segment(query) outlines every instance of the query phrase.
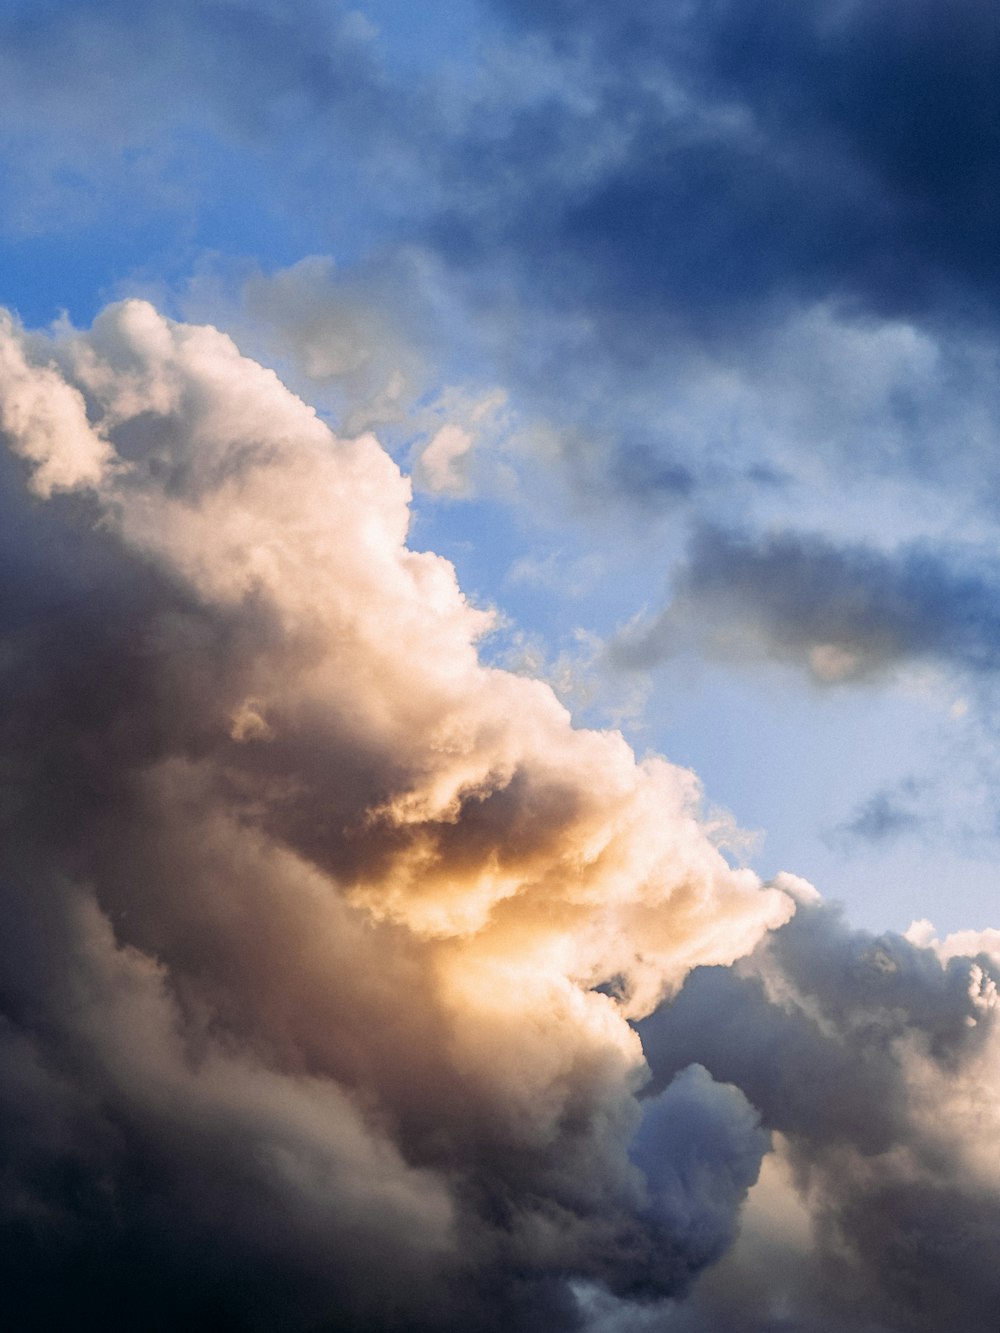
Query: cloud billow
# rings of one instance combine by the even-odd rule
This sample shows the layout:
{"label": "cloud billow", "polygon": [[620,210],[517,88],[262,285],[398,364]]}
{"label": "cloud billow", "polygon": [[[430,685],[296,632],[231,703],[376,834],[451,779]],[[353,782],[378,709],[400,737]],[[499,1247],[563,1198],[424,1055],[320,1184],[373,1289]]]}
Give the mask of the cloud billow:
{"label": "cloud billow", "polygon": [[[3,609],[4,943],[1,950],[4,1301],[17,1327],[56,1329],[84,1319],[111,1328],[404,1329],[576,1327],[580,1320],[568,1281],[579,1277],[643,1299],[679,1292],[726,1245],[766,1144],[751,1107],[703,1074],[665,1094],[661,1119],[640,1129],[644,1056],[628,1019],[648,1012],[699,963],[730,963],[791,914],[791,898],[727,864],[700,823],[694,778],[657,758],[638,763],[620,735],[576,730],[547,685],[479,664],[476,645],[491,621],[462,597],[447,561],[406,547],[409,484],[371,435],[339,441],[311,410],[213,328],[172,324],[140,301],[109,308],[86,334],[30,335],[8,320],[2,331],[5,541],[13,592]],[[719,1124],[718,1137],[681,1125],[692,1097]],[[703,1158],[696,1179],[680,1163],[691,1141]]]}

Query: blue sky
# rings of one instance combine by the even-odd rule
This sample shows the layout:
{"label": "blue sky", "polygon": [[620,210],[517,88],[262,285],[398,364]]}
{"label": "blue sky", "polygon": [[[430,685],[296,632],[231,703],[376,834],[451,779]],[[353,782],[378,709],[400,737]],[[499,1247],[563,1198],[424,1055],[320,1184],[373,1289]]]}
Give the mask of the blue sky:
{"label": "blue sky", "polygon": [[[566,1326],[594,1333],[826,1330],[925,1329],[897,1291],[829,1317],[816,1293],[835,1289],[829,1254],[816,1259],[806,1296],[765,1237],[775,1217],[791,1218],[794,1172],[808,1159],[818,1181],[814,1215],[849,1228],[860,1198],[905,1220],[902,1177],[839,1194],[837,1154],[849,1140],[863,1159],[903,1143],[933,1159],[933,1136],[901,1091],[913,1081],[946,1098],[928,1064],[936,1036],[967,1053],[968,979],[946,942],[930,976],[930,934],[996,927],[1000,839],[1000,15],[989,0],[714,0],[713,4],[647,0],[175,0],[10,0],[0,11],[0,302],[24,329],[28,352],[95,403],[106,388],[82,369],[93,354],[126,378],[142,333],[86,331],[108,304],[141,297],[172,321],[215,327],[278,377],[345,441],[373,433],[413,484],[409,546],[450,560],[471,606],[494,613],[479,660],[514,676],[549,681],[580,732],[620,730],[638,756],[662,755],[698,775],[705,818],[732,867],[800,877],[801,913],[770,952],[715,954],[675,1010],[636,1011],[656,1091],[631,1152],[647,1178],[657,1226],[677,1226],[668,1158],[733,1162],[731,1182],[699,1217],[712,1252],[677,1251],[692,1274],[728,1250],[721,1270],[689,1309],[677,1273],[609,1278],[599,1263],[582,1264]],[[856,1043],[863,1069],[841,1126],[805,1132],[806,1111],[760,1089],[773,1042],[788,1041],[822,1085],[841,1060],[808,1025],[815,1010],[826,1043]],[[10,565],[46,611],[70,565],[53,521],[33,558]],[[707,1035],[701,1007],[761,1010],[754,1070],[743,1070],[735,1026]],[[876,946],[852,931],[889,933],[882,989],[840,1002],[832,974],[855,977]],[[746,1238],[736,1245],[736,1212],[766,1153],[756,1113],[789,1147],[753,1199]],[[756,1308],[748,1274],[766,1251],[799,1323]],[[884,1096],[892,1105],[877,1149],[849,1137]],[[956,1314],[940,1292],[926,1298],[932,1317],[987,1328],[976,1301]],[[126,567],[180,616],[187,605],[171,578]],[[403,1158],[430,1111],[393,1103]],[[92,583],[122,616],[128,599],[96,555]],[[565,1290],[538,1298],[543,1327],[562,1328]],[[671,1303],[670,1323],[648,1323],[643,1283]],[[171,945],[152,928],[126,942],[156,958]],[[764,1004],[787,984],[799,997],[782,1017]],[[270,732],[249,696],[238,730]],[[506,1286],[511,1329],[533,1327]],[[8,521],[18,543],[30,520],[12,504]],[[588,975],[624,1003],[626,981]],[[734,1323],[733,1291],[751,1313]]]}

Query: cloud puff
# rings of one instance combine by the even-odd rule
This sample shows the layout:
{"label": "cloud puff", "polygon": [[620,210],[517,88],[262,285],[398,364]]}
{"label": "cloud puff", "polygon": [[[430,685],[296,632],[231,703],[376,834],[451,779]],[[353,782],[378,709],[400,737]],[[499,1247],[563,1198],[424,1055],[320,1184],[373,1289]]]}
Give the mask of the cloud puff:
{"label": "cloud puff", "polygon": [[728,865],[699,822],[695,779],[655,757],[638,763],[619,734],[578,730],[545,684],[480,664],[475,646],[491,619],[465,602],[447,561],[406,547],[409,483],[371,435],[338,440],[308,406],[214,329],[170,322],[133,300],[106,310],[88,332],[32,336],[8,321],[0,333],[0,384],[6,441],[3,540],[13,594],[3,611],[3,944],[4,1180],[11,1306],[21,1327],[58,1327],[70,1308],[110,1328],[200,1326],[407,1328],[574,1326],[573,1277],[623,1292],[676,1292],[725,1245],[763,1147],[754,1116],[738,1095],[692,1073],[644,1114],[635,1097],[647,1074],[631,1019],[648,1012],[698,964],[729,964],[790,915],[792,899]]}
{"label": "cloud puff", "polygon": [[919,829],[924,823],[923,813],[913,807],[922,794],[919,784],[911,780],[905,780],[894,789],[877,791],[854,811],[849,819],[838,827],[836,834],[845,839],[861,839],[874,844],[883,844],[907,832]]}
{"label": "cloud puff", "polygon": [[330,256],[312,255],[276,272],[266,272],[256,265],[214,258],[205,262],[187,283],[179,302],[187,320],[221,323],[246,354],[278,366],[291,387],[301,386],[333,414],[340,431],[348,436],[401,423],[411,429],[419,399],[430,395],[427,361],[430,315],[417,300],[422,292],[420,265],[414,256],[397,252],[367,266],[339,267]]}
{"label": "cloud puff", "polygon": [[761,1160],[770,1149],[770,1136],[761,1129],[758,1114],[736,1086],[716,1084],[703,1066],[695,1063],[680,1071],[663,1091],[644,1102],[642,1119],[633,1143],[633,1157],[644,1167],[654,1211],[665,1219],[670,1229],[699,1237],[697,1247],[692,1247],[691,1266],[695,1272],[723,1254],[734,1238],[738,1207],[758,1177]]}

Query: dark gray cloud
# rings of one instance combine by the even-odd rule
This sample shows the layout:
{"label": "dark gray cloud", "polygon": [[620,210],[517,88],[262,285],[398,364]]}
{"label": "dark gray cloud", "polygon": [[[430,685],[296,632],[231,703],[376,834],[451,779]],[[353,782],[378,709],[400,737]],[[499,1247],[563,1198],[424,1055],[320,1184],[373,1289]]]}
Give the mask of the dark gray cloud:
{"label": "dark gray cloud", "polygon": [[698,1236],[688,1259],[692,1274],[721,1257],[735,1238],[739,1206],[758,1177],[761,1160],[771,1146],[769,1135],[760,1128],[758,1113],[734,1085],[716,1083],[702,1065],[694,1062],[677,1073],[665,1089],[644,1102],[642,1120],[633,1141],[632,1153],[647,1177],[653,1212],[666,1224],[667,1229]]}
{"label": "dark gray cloud", "polygon": [[611,661],[623,667],[647,668],[696,642],[711,654],[736,662],[770,659],[803,668],[820,684],[863,681],[909,663],[930,661],[975,674],[994,673],[1000,663],[1000,614],[997,609],[1000,584],[992,562],[969,566],[968,557],[917,545],[889,554],[861,545],[839,545],[824,537],[789,532],[753,537],[717,529],[701,529],[673,579],[673,597],[662,613],[622,630],[609,647]]}
{"label": "dark gray cloud", "polygon": [[950,293],[978,299],[997,282],[995,220],[986,202],[996,194],[1000,109],[991,68],[1000,32],[996,9],[981,0],[968,0],[947,9],[925,0],[900,10],[886,0],[850,5],[814,0],[791,9],[775,0],[700,6],[663,6],[643,0],[612,10],[598,4],[532,6],[497,0],[516,26],[544,34],[556,60],[585,69],[595,95],[583,112],[558,98],[516,124],[503,147],[528,175],[554,172],[597,126],[616,125],[621,133],[601,167],[571,178],[571,187],[556,192],[532,255],[554,242],[553,278],[572,275],[577,261],[606,296],[609,307],[675,310],[697,323],[783,296],[849,296],[880,312],[921,312]]}
{"label": "dark gray cloud", "polygon": [[[962,337],[996,338],[998,153],[1000,110],[993,73],[1000,23],[995,7],[977,0],[946,8],[930,0],[899,7],[885,0],[854,4],[816,0],[792,7],[773,0],[711,5],[535,5],[495,0],[530,75],[512,79],[458,132],[432,243],[483,301],[508,301],[510,287],[545,333],[546,355],[501,328],[495,345],[506,372],[535,406],[559,420],[585,420],[611,463],[584,476],[583,485],[676,505],[678,488],[653,479],[681,477],[683,498],[758,490],[761,478],[797,472],[796,459],[815,459],[831,436],[847,474],[882,465],[905,475],[936,473],[950,489],[961,481],[963,453],[980,460],[980,484],[996,500],[990,452],[959,388]],[[775,367],[760,352],[781,329],[794,345],[801,311],[832,311],[841,329],[869,335],[879,327],[938,337],[957,366],[928,368],[915,380],[899,366],[875,416],[851,412],[834,366],[845,350],[834,335],[809,366],[787,346]],[[783,460],[768,455],[768,439],[804,406]],[[730,412],[712,411],[735,377],[748,385]],[[753,384],[766,384],[760,412],[746,410]],[[990,394],[988,373],[972,377],[972,398]],[[587,455],[569,461],[587,474]]]}
{"label": "dark gray cloud", "polygon": [[[993,210],[1000,117],[990,61],[1000,33],[995,10],[981,0],[965,0],[947,9],[923,0],[900,12],[886,0],[849,6],[814,0],[790,10],[775,0],[671,8],[637,0],[624,7],[483,5],[507,20],[507,47],[458,101],[413,94],[385,70],[375,30],[355,12],[306,0],[279,7],[257,0],[160,8],[90,0],[86,5],[14,5],[3,22],[6,95],[28,98],[39,130],[69,122],[129,142],[158,124],[185,124],[256,145],[276,170],[299,172],[309,163],[314,207],[328,207],[341,155],[377,140],[392,149],[396,167],[407,153],[423,155],[424,193],[395,214],[411,241],[428,212],[437,212],[439,246],[459,266],[500,254],[509,275],[523,273],[536,299],[597,314],[620,336],[636,318],[710,324],[787,298],[852,297],[882,312],[921,312],[953,292],[966,298],[987,294],[997,277]],[[535,44],[517,63],[524,32]],[[337,135],[323,155],[322,135]],[[370,201],[375,180],[362,177]]]}

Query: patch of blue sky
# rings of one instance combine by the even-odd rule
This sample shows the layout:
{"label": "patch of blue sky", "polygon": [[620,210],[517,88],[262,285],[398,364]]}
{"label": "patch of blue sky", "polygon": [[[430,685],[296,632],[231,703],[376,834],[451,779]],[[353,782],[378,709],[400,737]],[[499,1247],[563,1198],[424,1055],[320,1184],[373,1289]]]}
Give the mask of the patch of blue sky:
{"label": "patch of blue sky", "polygon": [[[47,186],[52,208],[28,225],[0,225],[0,264],[4,273],[4,299],[30,324],[46,324],[65,308],[75,323],[87,324],[104,303],[137,287],[155,286],[163,293],[187,277],[205,254],[216,252],[262,256],[272,265],[289,264],[329,235],[307,212],[288,209],[274,185],[273,174],[249,151],[235,150],[210,134],[189,131],[175,137],[150,180],[151,164],[122,161],[107,189],[102,180],[108,166],[83,163],[77,172],[54,168]],[[9,155],[3,170],[9,188],[16,188],[20,163]],[[355,220],[354,247],[363,230],[360,220]]]}
{"label": "patch of blue sky", "polygon": [[[637,749],[652,748],[693,770],[704,784],[706,803],[728,809],[740,827],[759,835],[748,862],[766,878],[784,869],[812,880],[827,897],[843,900],[855,925],[875,930],[904,930],[914,918],[929,917],[944,930],[985,923],[995,883],[995,849],[989,804],[975,794],[980,780],[963,754],[965,716],[953,684],[944,679],[913,680],[908,688],[811,686],[776,664],[741,672],[687,659],[659,668],[641,726],[625,729]],[[915,803],[913,824],[882,840],[845,837],[844,829],[862,804],[877,792],[905,787],[909,782],[927,787]]]}

